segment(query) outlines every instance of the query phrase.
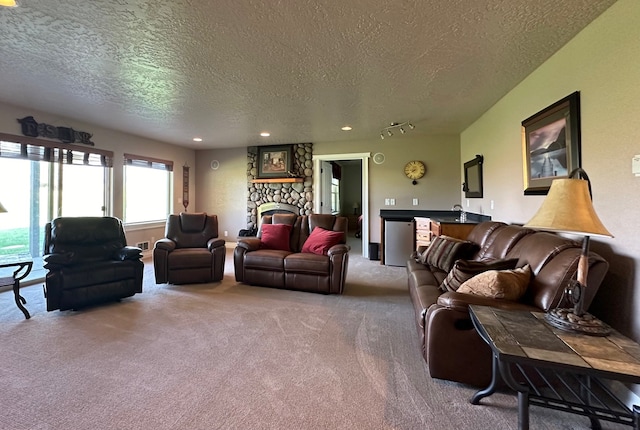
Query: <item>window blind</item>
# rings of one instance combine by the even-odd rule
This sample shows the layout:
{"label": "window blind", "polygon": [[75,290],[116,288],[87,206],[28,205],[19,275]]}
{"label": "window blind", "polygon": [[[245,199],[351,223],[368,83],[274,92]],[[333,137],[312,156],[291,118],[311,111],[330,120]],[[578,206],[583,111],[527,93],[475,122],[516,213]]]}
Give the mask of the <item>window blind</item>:
{"label": "window blind", "polygon": [[144,167],[156,169],[169,171],[173,171],[173,161],[153,158],[144,156],[129,154],[124,153],[124,161],[125,165],[129,165],[137,167]]}
{"label": "window blind", "polygon": [[54,142],[23,136],[0,133],[0,157],[7,158],[11,158],[26,159],[35,161],[58,162],[67,164],[88,165],[107,167],[113,167],[113,152],[71,144]]}

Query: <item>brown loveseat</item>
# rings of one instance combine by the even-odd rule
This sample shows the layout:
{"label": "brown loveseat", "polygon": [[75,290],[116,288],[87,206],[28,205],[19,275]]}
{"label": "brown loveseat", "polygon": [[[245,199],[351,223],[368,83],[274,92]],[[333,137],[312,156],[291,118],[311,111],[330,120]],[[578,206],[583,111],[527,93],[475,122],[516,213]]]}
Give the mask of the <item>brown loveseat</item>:
{"label": "brown loveseat", "polygon": [[[491,353],[489,348],[476,332],[469,318],[468,305],[475,304],[510,309],[547,311],[560,305],[569,307],[563,293],[570,280],[575,278],[582,245],[578,242],[552,233],[536,231],[519,226],[489,221],[478,224],[467,238],[474,244],[466,248],[467,254],[451,268],[451,276],[446,270],[410,258],[407,265],[409,292],[414,308],[418,332],[421,338],[422,352],[432,377],[460,382],[475,386],[487,386],[491,378]],[[441,289],[444,279],[448,282],[460,273],[459,267],[485,264],[490,265],[508,263],[510,260],[518,269],[530,265],[532,274],[524,296],[516,301],[450,291],[445,292]],[[598,255],[592,252],[589,257],[589,270],[584,305],[587,310],[608,269],[608,263]],[[446,263],[454,262],[456,257],[450,257]]]}
{"label": "brown loveseat", "polygon": [[[291,214],[275,214],[262,217],[258,237],[246,237],[240,238],[234,252],[234,264],[236,281],[254,285],[328,294],[342,294],[348,266],[349,248],[346,244],[348,219],[327,214],[314,214],[307,216],[298,216]],[[341,232],[334,235],[339,243],[329,247],[325,253],[304,252],[306,242],[317,227],[314,237],[321,232]],[[285,238],[283,249],[271,249],[265,246],[266,242],[263,231],[268,229],[264,226],[284,224],[290,232]]]}

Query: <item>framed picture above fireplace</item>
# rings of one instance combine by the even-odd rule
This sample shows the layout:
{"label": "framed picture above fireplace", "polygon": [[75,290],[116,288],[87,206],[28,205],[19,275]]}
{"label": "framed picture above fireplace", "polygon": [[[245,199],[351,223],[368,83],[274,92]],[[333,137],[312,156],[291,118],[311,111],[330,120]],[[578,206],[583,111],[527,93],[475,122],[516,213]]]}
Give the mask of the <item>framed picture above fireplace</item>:
{"label": "framed picture above fireplace", "polygon": [[284,178],[290,176],[292,161],[292,153],[290,145],[283,145],[281,146],[262,146],[258,147],[258,154],[257,159],[258,169],[258,173],[257,177],[260,179],[273,178]]}

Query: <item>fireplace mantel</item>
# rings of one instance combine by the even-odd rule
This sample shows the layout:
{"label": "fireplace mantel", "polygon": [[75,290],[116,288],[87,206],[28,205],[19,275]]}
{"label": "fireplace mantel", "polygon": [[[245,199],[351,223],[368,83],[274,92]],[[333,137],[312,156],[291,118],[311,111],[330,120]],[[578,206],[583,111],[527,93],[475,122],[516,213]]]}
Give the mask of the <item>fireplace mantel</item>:
{"label": "fireplace mantel", "polygon": [[304,179],[302,178],[294,178],[288,177],[286,178],[276,178],[260,179],[256,179],[249,181],[252,183],[299,183],[304,181]]}

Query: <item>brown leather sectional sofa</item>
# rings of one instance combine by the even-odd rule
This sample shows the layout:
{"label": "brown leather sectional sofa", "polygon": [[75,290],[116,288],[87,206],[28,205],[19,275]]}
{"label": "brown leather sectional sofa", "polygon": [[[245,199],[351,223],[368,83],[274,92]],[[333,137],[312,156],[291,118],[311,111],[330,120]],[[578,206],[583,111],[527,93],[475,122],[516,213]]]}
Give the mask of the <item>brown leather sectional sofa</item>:
{"label": "brown leather sectional sofa", "polygon": [[[348,219],[327,214],[314,214],[307,216],[299,216],[291,214],[274,214],[263,217],[257,237],[240,238],[234,252],[234,264],[236,281],[254,285],[328,294],[342,294],[348,265],[349,248],[346,243]],[[332,246],[325,255],[305,252],[301,252],[305,243],[316,227],[334,232],[343,232],[342,239],[339,244]],[[266,249],[261,245],[262,227],[267,224],[287,224],[291,226],[289,241],[289,250]]]}
{"label": "brown leather sectional sofa", "polygon": [[[517,301],[498,299],[457,292],[443,292],[439,287],[447,276],[447,272],[410,258],[407,267],[409,292],[414,308],[417,328],[421,339],[422,353],[432,377],[460,382],[479,387],[487,386],[491,378],[491,353],[489,348],[476,332],[469,318],[468,307],[471,303],[509,309],[547,311],[560,305],[569,307],[563,293],[570,280],[575,278],[582,245],[578,242],[552,233],[536,231],[519,226],[490,221],[478,224],[468,236],[468,240],[476,244],[473,254],[468,257],[472,260],[488,260],[517,259],[516,267],[531,266],[532,277],[524,296]],[[584,305],[587,310],[608,270],[608,262],[593,252],[589,255],[589,270]]]}

